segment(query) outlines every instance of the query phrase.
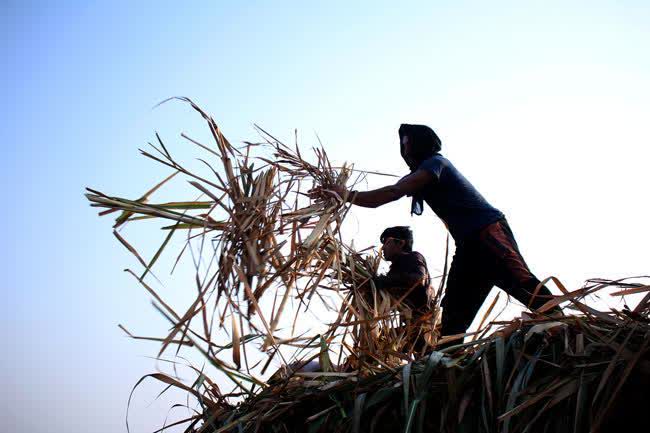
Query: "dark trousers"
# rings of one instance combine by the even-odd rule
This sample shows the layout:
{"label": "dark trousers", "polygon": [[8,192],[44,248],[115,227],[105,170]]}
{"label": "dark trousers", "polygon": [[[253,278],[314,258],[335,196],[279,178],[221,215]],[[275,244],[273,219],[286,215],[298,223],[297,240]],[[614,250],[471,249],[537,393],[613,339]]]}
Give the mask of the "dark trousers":
{"label": "dark trousers", "polygon": [[[543,286],[531,301],[531,297],[540,281],[531,272],[520,253],[512,232],[504,218],[484,228],[478,233],[458,245],[449,272],[445,296],[442,301],[443,312],[441,336],[465,333],[492,287],[496,285],[525,305],[533,309],[541,307],[552,296],[549,290]],[[459,340],[450,344],[460,344]]]}

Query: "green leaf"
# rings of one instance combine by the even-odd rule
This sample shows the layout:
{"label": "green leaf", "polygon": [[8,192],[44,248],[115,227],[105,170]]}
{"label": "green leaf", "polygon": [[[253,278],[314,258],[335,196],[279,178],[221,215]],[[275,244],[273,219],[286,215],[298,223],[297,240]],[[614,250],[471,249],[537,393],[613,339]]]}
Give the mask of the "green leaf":
{"label": "green leaf", "polygon": [[409,433],[411,431],[418,405],[426,396],[427,390],[430,389],[430,383],[431,377],[435,369],[440,363],[445,355],[441,352],[434,351],[429,356],[423,371],[417,378],[416,382],[417,382],[415,398],[411,403],[408,411],[405,429],[405,433]]}
{"label": "green leaf", "polygon": [[365,400],[367,395],[368,394],[364,393],[357,396],[355,400],[354,408],[353,421],[353,433],[359,433],[360,429],[361,417],[363,410]]}
{"label": "green leaf", "polygon": [[405,416],[408,413],[409,401],[410,374],[411,370],[411,362],[404,367],[402,371],[403,393],[404,412]]}
{"label": "green leaf", "polygon": [[[158,259],[166,246],[171,239],[177,227],[174,227],[169,233],[153,257],[140,278],[142,281],[144,278],[151,269]],[[177,222],[176,226],[179,224]]]}
{"label": "green leaf", "polygon": [[366,410],[370,409],[370,408],[391,398],[392,394],[398,391],[395,387],[387,386],[386,387],[382,387],[377,391],[373,392],[367,400],[365,406]]}
{"label": "green leaf", "polygon": [[321,348],[319,356],[320,364],[321,368],[323,372],[332,372],[333,370],[332,364],[329,355],[329,350],[328,345],[326,340],[321,335],[320,344]]}

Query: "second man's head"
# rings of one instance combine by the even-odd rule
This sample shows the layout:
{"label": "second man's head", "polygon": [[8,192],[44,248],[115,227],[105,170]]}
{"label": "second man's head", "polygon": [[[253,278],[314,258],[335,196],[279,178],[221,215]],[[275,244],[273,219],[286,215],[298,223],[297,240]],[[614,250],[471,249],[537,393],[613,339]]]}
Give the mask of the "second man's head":
{"label": "second man's head", "polygon": [[385,260],[392,261],[399,255],[412,251],[413,241],[413,234],[411,230],[408,226],[396,226],[394,227],[390,227],[384,230],[380,236],[380,240],[383,246],[383,253]]}

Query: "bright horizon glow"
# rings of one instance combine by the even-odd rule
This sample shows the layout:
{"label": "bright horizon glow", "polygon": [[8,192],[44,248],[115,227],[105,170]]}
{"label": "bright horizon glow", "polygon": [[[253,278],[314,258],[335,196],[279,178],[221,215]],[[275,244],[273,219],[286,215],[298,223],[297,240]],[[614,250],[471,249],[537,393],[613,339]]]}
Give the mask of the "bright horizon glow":
{"label": "bright horizon glow", "polygon": [[[640,1],[571,3],[554,1],[531,5],[510,1],[493,4],[468,0],[437,6],[429,2],[328,2],[326,6],[284,2],[175,7],[154,2],[69,2],[53,7],[46,2],[4,2],[1,51],[8,65],[3,69],[2,139],[5,165],[2,175],[5,281],[2,328],[8,339],[1,367],[4,384],[0,405],[2,424],[9,431],[123,431],[127,397],[136,380],[156,369],[156,345],[127,340],[116,326],[119,322],[138,335],[161,335],[167,326],[149,303],[148,295],[122,270],[137,263],[112,237],[109,218],[99,219],[82,196],[85,185],[122,196],[136,197],[169,173],[137,155],[158,132],[175,153],[189,161],[198,154],[179,139],[180,131],[201,138],[207,132],[198,117],[179,103],[150,108],[171,95],[189,96],[212,115],[232,142],[255,139],[253,122],[289,142],[296,127],[305,146],[316,144],[315,131],[335,162],[352,161],[359,168],[403,175],[407,170],[398,153],[397,129],[400,123],[425,123],[434,128],[443,141],[443,152],[494,206],[505,212],[526,260],[539,279],[554,274],[573,290],[590,277],[614,278],[650,274],[646,251],[650,238],[647,227],[650,96],[650,57],[645,54],[650,40],[650,5]],[[375,244],[380,231],[388,225],[411,224],[415,233],[415,247],[425,255],[434,276],[443,268],[445,228],[428,209],[421,217],[409,217],[409,201],[404,199],[375,210],[355,208],[345,233],[357,246]],[[147,406],[162,388],[146,385],[135,394],[130,420],[132,431],[156,431],[170,408],[166,400]],[[135,243],[155,249],[160,238],[133,225],[124,233]],[[161,293],[172,302],[183,302],[185,286],[176,283]],[[370,177],[368,188],[384,185],[386,178]]]}

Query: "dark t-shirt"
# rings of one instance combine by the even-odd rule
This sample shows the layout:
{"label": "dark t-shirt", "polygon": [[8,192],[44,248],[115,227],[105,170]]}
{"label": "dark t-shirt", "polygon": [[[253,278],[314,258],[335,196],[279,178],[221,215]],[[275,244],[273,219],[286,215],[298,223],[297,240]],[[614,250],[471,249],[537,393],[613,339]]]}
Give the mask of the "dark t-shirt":
{"label": "dark t-shirt", "polygon": [[433,175],[435,179],[419,192],[424,200],[431,208],[446,224],[452,236],[457,243],[461,241],[469,235],[476,233],[482,228],[503,218],[503,213],[489,204],[485,199],[472,185],[450,162],[440,154],[436,154],[420,164],[419,169],[425,170]]}
{"label": "dark t-shirt", "polygon": [[426,311],[428,302],[428,295],[427,291],[430,283],[430,278],[427,267],[425,258],[418,252],[412,251],[397,256],[391,263],[389,271],[387,274],[375,278],[375,283],[378,288],[386,290],[396,298],[400,298],[413,286],[412,279],[420,279],[421,283],[410,291],[403,301],[412,308],[418,311]]}

